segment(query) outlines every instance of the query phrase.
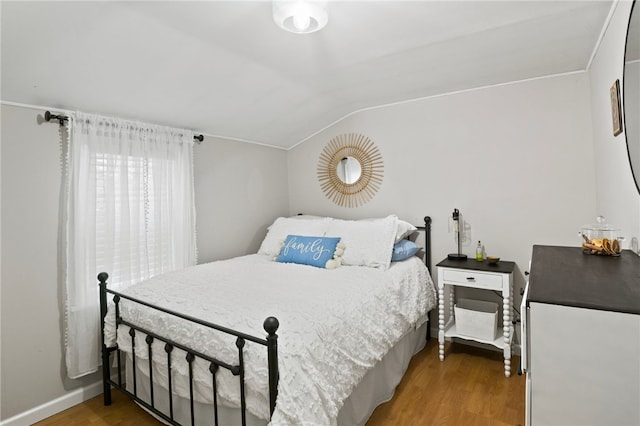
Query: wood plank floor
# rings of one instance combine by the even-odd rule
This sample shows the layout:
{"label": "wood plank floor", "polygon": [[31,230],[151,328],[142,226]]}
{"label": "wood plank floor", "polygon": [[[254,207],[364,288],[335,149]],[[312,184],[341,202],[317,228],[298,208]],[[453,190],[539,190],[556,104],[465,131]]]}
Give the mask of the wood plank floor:
{"label": "wood plank floor", "polygon": [[[477,348],[458,343],[447,343],[446,348],[446,358],[444,362],[439,362],[437,341],[432,339],[422,351],[413,358],[406,374],[396,391],[393,399],[377,408],[366,426],[412,425],[479,425],[483,426],[524,425],[525,397],[525,378],[517,375],[519,357],[512,358],[512,377],[505,378],[501,352]],[[125,425],[156,426],[161,424],[120,393],[114,390],[112,406],[106,408],[102,404],[102,396],[94,398],[40,422],[38,426],[81,426]]]}

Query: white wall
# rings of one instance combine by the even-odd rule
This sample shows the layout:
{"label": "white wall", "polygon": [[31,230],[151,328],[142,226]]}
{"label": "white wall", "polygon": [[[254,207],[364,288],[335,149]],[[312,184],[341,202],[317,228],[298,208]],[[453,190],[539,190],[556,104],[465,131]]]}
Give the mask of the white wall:
{"label": "white wall", "polygon": [[[2,232],[1,237],[1,363],[0,368],[1,420],[5,421],[34,408],[36,421],[38,413],[54,412],[89,396],[86,386],[101,379],[98,373],[77,381],[66,378],[63,355],[61,287],[58,266],[58,217],[61,170],[58,124],[41,122],[43,110],[3,105],[1,109]],[[287,213],[288,200],[286,164],[286,152],[278,149],[205,137],[204,142],[194,149],[198,244],[201,261],[226,258],[257,251],[268,225],[278,215]],[[14,424],[29,424],[34,418],[27,416]]]}
{"label": "white wall", "polygon": [[[592,97],[591,110],[596,163],[595,162],[596,180],[596,209],[598,214],[605,216],[608,222],[619,227],[626,238],[625,247],[628,247],[632,237],[640,238],[640,196],[634,184],[626,147],[625,133],[613,137],[609,89],[617,78],[622,82],[621,93],[624,88],[623,73],[626,33],[632,2],[620,0],[612,16],[610,24],[600,46],[589,73]],[[634,13],[640,13],[639,9]],[[640,8],[637,4],[636,9]]]}
{"label": "white wall", "polygon": [[[577,73],[457,93],[369,110],[354,114],[289,151],[290,212],[331,215],[345,218],[375,216],[394,213],[418,225],[424,215],[432,216],[434,264],[456,250],[452,234],[448,233],[447,221],[455,207],[461,211],[470,227],[470,237],[462,251],[472,256],[478,239],[482,241],[488,254],[517,262],[515,277],[517,302],[534,244],[579,246],[578,231],[582,225],[593,221],[596,213],[594,161],[590,110],[589,81],[586,73]],[[367,205],[354,209],[338,207],[324,196],[317,181],[316,171],[319,155],[331,137],[348,132],[361,133],[371,138],[380,150],[384,161],[384,179],[380,191]]]}
{"label": "white wall", "polygon": [[288,196],[286,158],[288,153],[284,150],[216,138],[207,138],[205,142],[195,147],[194,152],[196,204],[199,263],[257,252],[270,224],[276,217],[288,214]]}
{"label": "white wall", "polygon": [[66,379],[64,364],[61,354],[63,349],[61,296],[58,267],[58,215],[60,180],[60,139],[57,124],[39,125],[37,121],[40,111],[3,106],[1,142],[2,156],[2,234],[1,321],[2,363],[0,367],[1,417],[6,418],[52,400],[68,392],[98,380],[97,374],[75,381]]}

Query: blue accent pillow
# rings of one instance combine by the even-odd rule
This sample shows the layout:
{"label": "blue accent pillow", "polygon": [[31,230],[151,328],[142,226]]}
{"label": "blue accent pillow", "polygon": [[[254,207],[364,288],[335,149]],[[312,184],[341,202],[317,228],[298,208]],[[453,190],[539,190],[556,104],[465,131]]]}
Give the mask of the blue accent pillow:
{"label": "blue accent pillow", "polygon": [[418,246],[412,241],[408,240],[402,240],[394,245],[391,261],[400,261],[405,260],[416,254],[418,250]]}
{"label": "blue accent pillow", "polygon": [[285,240],[279,255],[276,259],[277,262],[286,263],[293,263],[313,266],[321,268],[325,268],[328,261],[333,259],[336,248],[340,241],[340,237],[320,237],[293,235],[288,235]]}

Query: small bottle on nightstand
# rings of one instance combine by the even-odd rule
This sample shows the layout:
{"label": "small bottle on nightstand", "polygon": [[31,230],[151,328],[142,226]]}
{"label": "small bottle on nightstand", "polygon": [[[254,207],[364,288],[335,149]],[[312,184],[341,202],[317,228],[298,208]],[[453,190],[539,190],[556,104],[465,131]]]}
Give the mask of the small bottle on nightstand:
{"label": "small bottle on nightstand", "polygon": [[476,260],[479,261],[483,261],[484,257],[484,250],[480,240],[478,243],[476,250]]}

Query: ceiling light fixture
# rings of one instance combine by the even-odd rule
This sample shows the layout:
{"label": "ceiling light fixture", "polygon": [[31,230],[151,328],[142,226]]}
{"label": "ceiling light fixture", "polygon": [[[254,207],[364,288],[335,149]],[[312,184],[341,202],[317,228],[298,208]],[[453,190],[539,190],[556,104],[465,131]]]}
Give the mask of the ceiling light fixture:
{"label": "ceiling light fixture", "polygon": [[305,34],[314,32],[323,28],[328,23],[328,18],[325,1],[280,0],[273,0],[273,18],[275,23],[281,28],[287,31],[299,34]]}

